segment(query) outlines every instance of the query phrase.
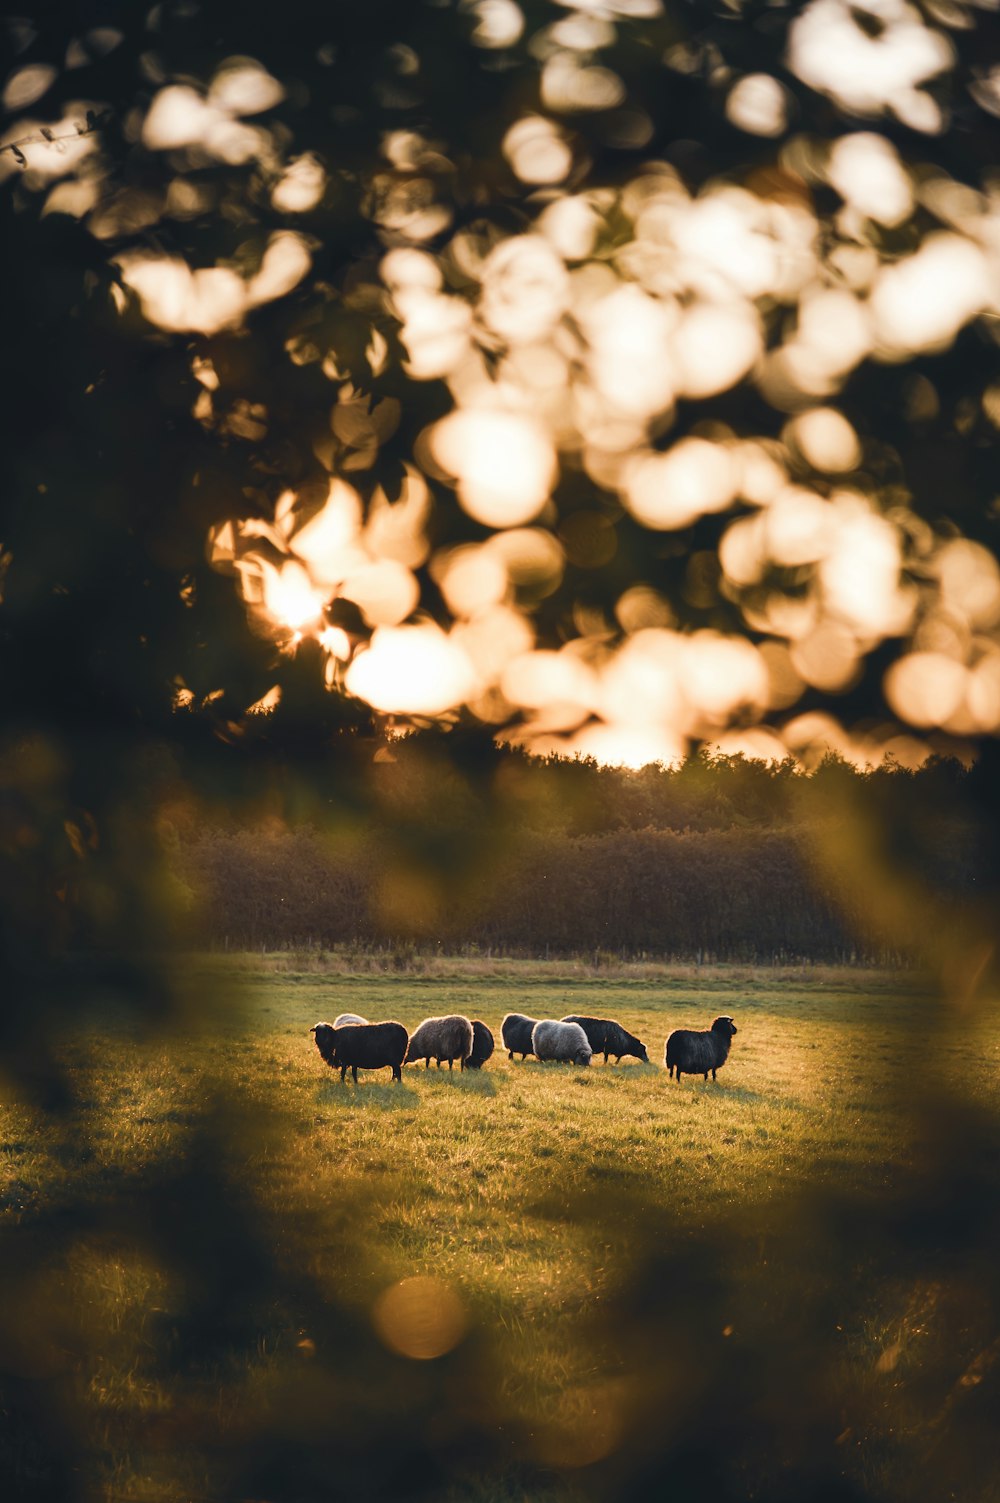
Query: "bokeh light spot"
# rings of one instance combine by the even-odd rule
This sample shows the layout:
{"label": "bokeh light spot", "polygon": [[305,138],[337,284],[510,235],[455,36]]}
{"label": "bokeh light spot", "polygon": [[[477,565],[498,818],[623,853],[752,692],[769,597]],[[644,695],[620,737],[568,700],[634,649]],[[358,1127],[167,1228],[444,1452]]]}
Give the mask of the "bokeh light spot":
{"label": "bokeh light spot", "polygon": [[436,461],[454,480],[461,504],[474,519],[492,527],[516,527],[536,517],[546,503],[557,472],[556,453],[546,427],[526,415],[492,410],[462,410],[447,415],[431,432],[431,450]]}
{"label": "bokeh light spot", "polygon": [[440,1279],[418,1275],[401,1280],[378,1297],[372,1311],[372,1321],[379,1338],[391,1351],[415,1360],[433,1360],[454,1349],[465,1336],[467,1321],[461,1300],[452,1288]]}

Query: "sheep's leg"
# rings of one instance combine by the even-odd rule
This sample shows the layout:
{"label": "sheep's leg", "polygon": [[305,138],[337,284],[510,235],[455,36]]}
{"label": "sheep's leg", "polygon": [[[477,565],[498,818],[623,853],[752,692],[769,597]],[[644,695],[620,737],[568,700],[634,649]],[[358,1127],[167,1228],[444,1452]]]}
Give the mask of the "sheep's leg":
{"label": "sheep's leg", "polygon": [[393,1065],[392,1070],[393,1080],[401,1083],[402,1079],[401,1070],[401,1065]]}
{"label": "sheep's leg", "polygon": [[430,1057],[429,1054],[425,1059],[425,1070],[429,1069]]}
{"label": "sheep's leg", "polygon": [[609,1057],[607,1050],[604,1053],[604,1062],[607,1066]]}
{"label": "sheep's leg", "polygon": [[345,1063],[341,1068],[341,1082],[344,1083],[346,1078],[347,1065]]}
{"label": "sheep's leg", "polygon": [[449,1072],[453,1070],[453,1057],[448,1057]]}
{"label": "sheep's leg", "polygon": [[352,1072],[354,1084],[357,1085],[358,1083],[358,1077],[357,1070],[358,1068],[355,1064],[352,1068]]}
{"label": "sheep's leg", "polygon": [[712,1069],[712,1076],[713,1082],[717,1082],[717,1073],[716,1069]]}

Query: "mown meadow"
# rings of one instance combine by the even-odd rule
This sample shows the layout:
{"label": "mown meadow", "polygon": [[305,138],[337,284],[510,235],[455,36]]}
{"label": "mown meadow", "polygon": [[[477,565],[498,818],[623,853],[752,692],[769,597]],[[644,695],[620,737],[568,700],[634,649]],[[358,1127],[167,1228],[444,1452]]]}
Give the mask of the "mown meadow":
{"label": "mown meadow", "polygon": [[[411,1495],[404,1444],[387,1475],[345,1418],[345,1390],[364,1436],[366,1385],[399,1414],[435,1415],[431,1454],[450,1458],[425,1496],[487,1500],[650,1495],[663,1436],[693,1424],[692,1479],[720,1465],[699,1407],[743,1393],[749,1372],[760,1414],[724,1420],[748,1497],[784,1468],[801,1482],[811,1465],[877,1497],[915,1496],[940,1461],[934,1443],[961,1418],[995,1306],[969,1282],[976,1237],[949,1244],[947,1203],[925,1225],[926,1193],[963,1122],[996,1105],[1000,1044],[972,1015],[955,1024],[913,977],[882,972],[618,967],[605,974],[567,963],[429,961],[423,972],[351,973],[349,966],[258,956],[194,961],[185,967],[186,1022],[169,1033],[126,1034],[114,1024],[72,1040],[83,1137],[27,1108],[4,1108],[0,1148],[3,1206],[46,1251],[30,1283],[49,1330],[38,1342],[42,1389],[69,1394],[88,1417],[92,1471],[66,1497],[134,1499]],[[408,1066],[398,1087],[386,1071],[344,1083],[319,1058],[308,1028],[347,1010],[406,1023],[453,1010],[485,1020],[498,1048],[481,1073]],[[541,1017],[577,1012],[616,1017],[645,1042],[651,1059],[580,1068],[507,1060],[498,1025],[510,1009]],[[251,1453],[258,1416],[285,1415],[291,1438],[336,1413],[337,1482],[315,1482],[278,1457],[271,1492],[244,1493],[233,1454]],[[722,1012],[740,1028],[718,1083],[666,1078],[664,1038],[674,1026],[707,1027]],[[414,1276],[438,1281],[408,1288],[419,1309],[385,1305],[387,1290]],[[29,1498],[40,1459],[18,1452],[7,1457]],[[153,1254],[166,1225],[176,1244],[169,1269]],[[63,1226],[57,1255],[47,1233]]]}

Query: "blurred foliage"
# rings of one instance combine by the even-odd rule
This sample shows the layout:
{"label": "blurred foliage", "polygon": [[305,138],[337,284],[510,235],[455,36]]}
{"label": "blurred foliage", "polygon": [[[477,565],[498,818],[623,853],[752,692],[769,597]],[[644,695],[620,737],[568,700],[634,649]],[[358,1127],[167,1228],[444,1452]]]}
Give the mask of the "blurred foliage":
{"label": "blurred foliage", "polygon": [[[126,1028],[150,1058],[182,1030],[227,1024],[225,1000],[191,995],[175,947],[192,895],[177,878],[171,831],[207,817],[304,822],[363,845],[372,808],[395,832],[399,903],[429,884],[481,879],[505,835],[491,780],[497,727],[551,749],[594,727],[638,724],[641,761],[750,730],[770,749],[977,753],[979,770],[959,792],[995,865],[997,683],[996,12],[974,3],[812,4],[894,58],[898,28],[915,27],[929,67],[859,99],[842,75],[793,64],[794,7],[613,0],[599,8],[527,2],[260,6],[166,0],[148,10],[110,1],[9,19],[0,206],[8,366],[2,415],[9,474],[1,502],[0,915],[5,959],[0,1062],[12,1122],[49,1123],[68,1166],[84,1166],[100,1122],[79,1029]],[[122,1166],[74,1200],[5,1188],[0,1246],[0,1454],[12,1497],[63,1502],[115,1494],[77,1386],[83,1350],[152,1349],[175,1394],[162,1417],[109,1395],[120,1453],[141,1437],[175,1468],[159,1495],[193,1497],[186,1457],[213,1498],[429,1497],[558,1485],[568,1458],[545,1461],[507,1422],[502,1377],[472,1338],[435,1364],[410,1365],[380,1348],[332,1278],[286,1263],[282,1227],[265,1215],[247,1166],[283,1121],[247,1122],[238,1092],[206,1077],[193,1085],[216,1106],[188,1157]],[[776,1236],[787,1260],[756,1256],[750,1227],[724,1229],[693,1252],[680,1231],[635,1220],[636,1274],[624,1287],[614,1335],[635,1400],[605,1462],[573,1475],[594,1498],[670,1496],[979,1499],[996,1493],[988,1413],[995,1404],[997,1123],[927,1099],[937,1168],[877,1203],[796,1206]],[[848,1468],[836,1443],[875,1400],[842,1389],[830,1325],[864,1300],[866,1275],[951,1288],[969,1376],[951,1374],[947,1339],[926,1363],[938,1417],[928,1436],[876,1476]],[[503,258],[560,198],[587,196],[595,233],[573,270],[608,270],[641,293],[634,357],[617,343],[615,310],[566,356],[599,405],[535,413],[550,437],[528,445],[530,392],[504,305],[532,295],[532,265],[506,287]],[[903,949],[918,935],[950,1006],[974,1006],[994,941],[989,901],[946,923],[912,871],[908,807],[890,795],[854,813],[848,797],[826,857]],[[518,392],[511,425],[489,428],[492,472],[477,474],[477,430],[432,427],[470,403],[451,357],[418,345],[419,283],[442,266],[460,347],[480,381],[500,370]],[[687,207],[727,183],[751,195],[677,266],[631,262],[646,183]],[[430,756],[458,803],[412,805],[379,782],[385,716],[457,724]],[[747,475],[763,454],[770,484],[797,483],[836,529],[861,519],[861,600],[851,585],[851,533],[821,558],[786,519],[761,541]],[[211,1398],[257,1347],[261,1309],[277,1305],[323,1335],[328,1360],[275,1359],[268,1381],[223,1414]],[[134,1332],[106,1332],[90,1320],[85,1288],[107,1247],[170,1294]],[[435,695],[370,680],[377,635],[407,621],[464,676]],[[815,282],[862,306],[866,334],[811,377],[801,295]],[[810,271],[788,291],[763,279],[724,300],[722,323],[687,324],[707,299],[698,273],[740,281],[763,237],[776,266],[805,222]],[[659,276],[680,329],[715,331],[706,378],[688,349],[687,375],[660,391],[648,320]],[[398,565],[341,591],[302,539],[315,518],[366,529],[355,566]],[[502,611],[475,637],[449,570],[458,544],[487,548]],[[600,379],[642,376],[624,445],[652,463],[653,493],[619,468]],[[489,517],[494,481],[531,452],[528,543]],[[663,513],[660,486],[674,439],[697,440],[692,514]],[[759,1296],[736,1360],[706,1331],[750,1295]],[[736,123],[735,84],[761,75],[766,133]],[[867,132],[883,140],[854,166],[833,141]],[[356,1239],[330,1251],[348,1269],[365,1257],[363,1206]],[[474,853],[459,827],[469,798],[483,809]],[[804,600],[815,616],[800,638],[782,614]],[[719,451],[729,468],[711,505],[702,494]],[[749,354],[738,370],[711,366],[743,337]],[[400,526],[388,543],[371,520],[384,502]],[[833,401],[833,426],[793,425]],[[711,260],[731,230],[736,271]],[[442,433],[466,433],[450,471]],[[301,587],[279,611],[275,583]]]}

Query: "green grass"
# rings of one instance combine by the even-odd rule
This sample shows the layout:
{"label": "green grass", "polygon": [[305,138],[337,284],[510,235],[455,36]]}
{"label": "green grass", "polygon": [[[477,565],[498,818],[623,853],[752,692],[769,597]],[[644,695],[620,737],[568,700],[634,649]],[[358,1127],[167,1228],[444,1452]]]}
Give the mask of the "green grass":
{"label": "green grass", "polygon": [[[274,1228],[280,1260],[334,1283],[341,1303],[367,1330],[373,1303],[396,1279],[431,1273],[457,1292],[474,1330],[486,1333],[510,1414],[537,1429],[540,1458],[555,1465],[579,1436],[594,1393],[605,1399],[630,1373],[610,1373],[606,1353],[581,1341],[581,1313],[613,1297],[653,1227],[674,1246],[739,1216],[761,1227],[800,1190],[877,1198],[926,1153],[908,1111],[923,1082],[937,1006],[910,981],[881,974],[750,970],[592,976],[560,964],[510,967],[500,976],[454,961],[425,976],[279,970],[273,959],[201,962],[188,974],[190,1034],[152,1039],[89,1036],[78,1041],[76,1075],[85,1100],[86,1138],[24,1108],[6,1108],[0,1121],[0,1197],[7,1217],[28,1225],[37,1211],[99,1203],[127,1175],[138,1185],[166,1164],[185,1165],[193,1139],[221,1095],[237,1108],[227,1169]],[[129,1438],[175,1420],[194,1398],[152,1358],[179,1296],[174,1275],[151,1251],[124,1255],[112,1236],[83,1230],[39,1274],[48,1302],[80,1304],[101,1339],[73,1376],[93,1425],[103,1496],[160,1499],[211,1494],[193,1447],[155,1456]],[[424,1016],[458,1011],[487,1021],[498,1048],[482,1073],[406,1067],[401,1086],[387,1072],[361,1074],[357,1088],[324,1065],[307,1029],[343,1010],[415,1025]],[[580,1012],[616,1017],[647,1044],[651,1062],[580,1068],[507,1060],[499,1020],[511,1009],[541,1017]],[[299,1305],[279,1294],[258,1319],[258,1348],[237,1372],[221,1369],[197,1381],[198,1402],[236,1413],[273,1366],[313,1341]],[[676,1026],[706,1027],[718,1012],[732,1013],[740,1030],[718,1082],[669,1081],[662,1064],[665,1036]],[[967,1038],[935,1040],[934,1088],[955,1087],[974,1105],[994,1103],[1000,1078],[1000,1049],[984,1027],[971,1071]],[[907,1286],[851,1334],[855,1364],[866,1372],[891,1348],[894,1368],[912,1356],[913,1290]],[[516,1488],[485,1484],[466,1497],[514,1499]]]}

